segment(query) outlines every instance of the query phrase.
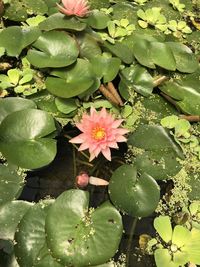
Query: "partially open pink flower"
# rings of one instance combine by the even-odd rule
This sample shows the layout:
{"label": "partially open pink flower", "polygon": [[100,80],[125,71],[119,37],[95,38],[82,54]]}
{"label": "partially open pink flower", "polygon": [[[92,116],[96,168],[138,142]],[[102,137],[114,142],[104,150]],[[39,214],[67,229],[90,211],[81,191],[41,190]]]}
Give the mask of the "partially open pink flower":
{"label": "partially open pink flower", "polygon": [[83,114],[81,122],[76,124],[77,128],[83,133],[71,139],[69,142],[74,143],[81,144],[78,151],[89,149],[90,157],[90,161],[91,161],[98,156],[101,151],[105,158],[111,161],[111,153],[110,148],[118,148],[117,142],[126,142],[127,140],[123,135],[129,132],[127,129],[122,128],[118,128],[123,120],[121,119],[115,120],[112,115],[107,112],[104,107],[99,113],[93,108],[90,109],[90,114]]}
{"label": "partially open pink flower", "polygon": [[67,15],[68,16],[74,15],[76,16],[83,17],[88,14],[89,8],[88,1],[86,0],[62,0],[63,8],[61,5],[57,4],[58,8],[59,6],[59,11]]}

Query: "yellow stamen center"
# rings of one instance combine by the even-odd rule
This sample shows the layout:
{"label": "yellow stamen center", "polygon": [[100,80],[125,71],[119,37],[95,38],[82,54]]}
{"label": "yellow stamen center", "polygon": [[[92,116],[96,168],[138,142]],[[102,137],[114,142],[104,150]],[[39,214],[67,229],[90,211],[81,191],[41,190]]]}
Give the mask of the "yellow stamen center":
{"label": "yellow stamen center", "polygon": [[104,139],[105,135],[106,135],[105,130],[104,128],[97,126],[94,128],[93,127],[92,134],[92,138],[99,141],[103,139]]}

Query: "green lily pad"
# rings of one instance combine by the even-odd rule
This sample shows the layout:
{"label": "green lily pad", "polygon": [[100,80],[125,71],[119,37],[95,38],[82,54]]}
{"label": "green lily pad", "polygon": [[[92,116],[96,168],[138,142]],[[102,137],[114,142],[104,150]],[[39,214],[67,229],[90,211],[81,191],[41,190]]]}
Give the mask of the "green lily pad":
{"label": "green lily pad", "polygon": [[[46,217],[48,210],[53,202],[53,200],[45,200],[31,207],[25,214],[18,225],[17,230],[15,236],[16,243],[15,248],[15,254],[20,267],[34,266],[53,267],[60,267],[62,266],[53,259],[48,251],[46,245],[45,222]],[[47,258],[39,258],[44,252],[45,249]],[[45,259],[45,262],[42,260]],[[46,263],[50,265],[46,265]],[[43,251],[42,254],[41,250]]]}
{"label": "green lily pad", "polygon": [[11,170],[8,166],[0,165],[0,204],[3,204],[8,201],[14,200],[18,195],[24,184],[24,181],[22,177],[18,175],[15,171]]}
{"label": "green lily pad", "polygon": [[8,56],[15,57],[19,56],[23,49],[32,43],[39,37],[41,33],[39,29],[36,27],[28,27],[24,29],[18,26],[12,26],[7,28],[6,28],[0,32],[0,47],[4,47]]}
{"label": "green lily pad", "polygon": [[154,65],[153,61],[150,56],[150,42],[147,40],[143,38],[140,38],[134,43],[133,48],[133,52],[135,57],[140,64],[146,67],[155,69],[155,63]]}
{"label": "green lily pad", "polygon": [[107,26],[108,21],[110,21],[110,19],[109,15],[108,15],[101,11],[97,10],[93,10],[89,16],[86,21],[88,25],[95,29],[101,30],[106,28]]}
{"label": "green lily pad", "polygon": [[79,51],[76,40],[67,34],[67,33],[59,31],[50,31],[48,32],[44,32],[33,45],[36,49],[32,49],[28,51],[27,58],[30,63],[35,66],[39,68],[52,67],[56,68],[68,66],[75,62],[78,56],[79,52]]}
{"label": "green lily pad", "polygon": [[77,31],[81,31],[85,29],[86,25],[86,23],[80,21],[75,17],[67,17],[66,15],[59,13],[57,13],[50,16],[45,20],[40,23],[39,26],[40,29],[45,31],[49,31],[57,29],[64,29]]}
{"label": "green lily pad", "polygon": [[156,217],[154,221],[154,227],[164,242],[169,243],[172,238],[172,225],[171,227],[170,217],[168,216],[158,216],[160,217]]}
{"label": "green lily pad", "polygon": [[150,45],[150,57],[154,64],[155,64],[165,69],[175,71],[176,69],[176,62],[173,53],[171,49],[167,44],[159,42],[151,42]]}
{"label": "green lily pad", "polygon": [[80,57],[82,58],[86,58],[90,60],[91,59],[97,56],[101,56],[102,52],[100,47],[96,39],[91,35],[85,32],[82,33],[77,35],[76,37],[79,44],[80,53]]}
{"label": "green lily pad", "polygon": [[121,211],[131,216],[136,217],[145,217],[151,214],[156,208],[158,204],[160,196],[160,191],[159,187],[155,181],[150,175],[144,174],[137,178],[137,171],[135,166],[127,165],[122,165],[114,172],[111,178],[109,185],[109,193],[111,200],[116,207]]}
{"label": "green lily pad", "polygon": [[134,90],[140,94],[144,96],[148,96],[152,93],[153,87],[153,79],[149,72],[144,68],[138,65],[133,65],[133,66],[125,68],[120,72],[120,74],[122,81],[128,88],[128,90]]}
{"label": "green lily pad", "polygon": [[54,257],[65,266],[73,266],[82,267],[92,265],[98,265],[106,262],[116,253],[122,234],[122,223],[121,216],[117,210],[108,202],[106,202],[96,209],[88,209],[89,197],[87,192],[79,190],[68,190],[60,195],[50,209],[47,215],[46,224],[47,244],[53,256]]}
{"label": "green lily pad", "polygon": [[41,0],[33,0],[35,1],[29,0],[19,0],[21,1],[15,0],[9,0],[6,5],[5,12],[4,16],[10,20],[19,21],[25,21],[30,13],[30,15],[42,15],[46,13],[48,9],[47,5],[46,5],[45,1]]}
{"label": "green lily pad", "polygon": [[91,87],[93,83],[94,83],[96,78],[94,73],[92,69],[92,65],[86,60],[82,59],[78,59],[76,63],[71,66],[70,67],[58,70],[52,71],[51,75],[54,76],[58,76],[56,77],[48,77],[46,80],[46,86],[48,91],[53,94],[59,97],[64,98],[70,98],[78,95],[84,92]]}
{"label": "green lily pad", "polygon": [[129,48],[129,47],[124,44],[117,42],[115,44],[111,44],[108,42],[104,42],[103,46],[105,50],[110,52],[111,53],[115,56],[119,58],[123,62],[126,64],[130,64],[134,61],[134,57],[132,52]]}
{"label": "green lily pad", "polygon": [[96,73],[97,77],[102,78],[103,76],[103,82],[106,83],[113,80],[117,75],[120,67],[121,61],[119,58],[113,57],[95,56],[97,57],[93,57],[90,61],[93,67],[94,72]]}
{"label": "green lily pad", "polygon": [[162,86],[158,87],[162,90],[161,91],[170,96],[176,100],[176,104],[186,113],[194,115],[199,115],[200,113],[200,91],[199,87],[198,82],[195,78],[193,81],[189,80],[181,81],[171,81],[167,82]]}
{"label": "green lily pad", "polygon": [[120,1],[122,0],[116,2],[119,2],[117,3],[113,6],[113,19],[116,20],[120,20],[126,18],[129,22],[131,24],[136,24],[137,22],[137,16],[136,11],[137,13],[137,8],[135,8],[132,4],[127,1]]}
{"label": "green lily pad", "polygon": [[90,0],[88,1],[92,10],[93,9],[95,8],[98,9],[105,8],[109,7],[110,3],[109,4],[109,0],[100,0],[102,1],[96,0]]}
{"label": "green lily pad", "polygon": [[177,157],[184,158],[181,148],[175,142],[169,134],[163,127],[155,125],[140,125],[134,133],[130,135],[128,140],[128,144],[141,149],[141,153],[136,155],[135,162],[137,167],[139,171],[143,173],[147,173],[156,179],[160,180],[167,179],[173,176],[179,172],[182,167],[178,161],[177,162]]}
{"label": "green lily pad", "polygon": [[66,117],[66,115],[59,111],[55,103],[55,101],[56,97],[48,92],[47,90],[42,90],[28,97],[33,101],[34,101],[38,108],[44,111],[49,112],[52,116],[60,118],[62,118]]}
{"label": "green lily pad", "polygon": [[0,99],[0,124],[6,116],[15,111],[31,108],[36,108],[36,104],[32,101],[27,99],[16,97],[8,97],[10,98]]}
{"label": "green lily pad", "polygon": [[54,158],[56,154],[56,141],[47,137],[50,134],[56,130],[54,120],[52,116],[47,113],[43,111],[31,109],[27,109],[14,112],[8,115],[2,122],[0,126],[0,150],[2,153],[9,161],[18,166],[29,169],[33,169],[42,167],[50,163]]}
{"label": "green lily pad", "polygon": [[14,237],[17,226],[24,215],[33,204],[29,202],[18,200],[14,201],[8,202],[3,205],[0,206],[0,214],[1,218],[0,223],[0,239],[10,240],[14,241]]}
{"label": "green lily pad", "polygon": [[68,114],[78,109],[77,102],[76,104],[76,99],[70,98],[71,99],[66,99],[60,98],[56,97],[58,98],[55,98],[55,104],[58,110],[63,113],[66,114]]}
{"label": "green lily pad", "polygon": [[167,42],[167,45],[170,46],[176,62],[176,69],[180,71],[180,72],[191,73],[195,72],[197,69],[199,64],[197,58],[188,47],[180,43],[176,42]]}

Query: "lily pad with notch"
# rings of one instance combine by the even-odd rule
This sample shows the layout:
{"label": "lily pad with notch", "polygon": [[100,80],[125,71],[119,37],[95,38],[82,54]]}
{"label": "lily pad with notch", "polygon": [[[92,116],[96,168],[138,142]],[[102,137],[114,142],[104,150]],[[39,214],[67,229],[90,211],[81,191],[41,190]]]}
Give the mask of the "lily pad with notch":
{"label": "lily pad with notch", "polygon": [[160,197],[160,189],[158,185],[154,179],[149,175],[144,172],[141,176],[137,174],[136,166],[128,165],[122,165],[114,171],[109,184],[109,195],[114,205],[122,212],[134,217],[145,217],[150,215],[156,208],[158,204]]}
{"label": "lily pad with notch", "polygon": [[41,35],[33,45],[34,49],[28,50],[27,58],[30,63],[36,67],[41,68],[51,67],[56,68],[64,67],[70,65],[76,61],[79,53],[78,45],[74,38],[70,36],[65,32],[52,30],[54,31],[45,32]]}
{"label": "lily pad with notch", "polygon": [[78,59],[76,63],[71,66],[59,70],[55,70],[51,72],[51,76],[46,79],[46,86],[48,91],[53,94],[59,97],[64,98],[70,98],[78,95],[84,92],[90,88],[94,83],[96,80],[96,76],[94,72],[93,71],[91,63],[86,60],[82,59]]}
{"label": "lily pad with notch", "polygon": [[65,266],[73,266],[82,267],[92,265],[98,265],[107,262],[116,253],[122,234],[122,221],[120,213],[108,201],[104,203],[96,209],[88,209],[89,199],[88,192],[80,190],[68,190],[60,195],[55,202],[50,208],[47,215],[46,224],[47,244],[53,256],[61,263]]}
{"label": "lily pad with notch", "polygon": [[140,150],[136,153],[134,161],[138,169],[142,173],[147,173],[153,177],[157,180],[163,180],[168,179],[178,173],[182,167],[178,160],[178,159],[184,159],[183,153],[179,145],[173,140],[168,131],[161,126],[157,125],[140,125],[136,130],[136,131],[129,136],[128,143],[129,145],[133,146],[133,152],[135,148]]}

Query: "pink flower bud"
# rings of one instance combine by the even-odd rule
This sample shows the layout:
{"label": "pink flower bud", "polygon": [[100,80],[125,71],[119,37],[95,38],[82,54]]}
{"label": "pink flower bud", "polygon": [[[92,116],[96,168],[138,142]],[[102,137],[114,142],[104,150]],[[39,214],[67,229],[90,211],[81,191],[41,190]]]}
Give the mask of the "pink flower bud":
{"label": "pink flower bud", "polygon": [[76,186],[80,188],[83,188],[87,186],[89,182],[89,177],[87,173],[85,172],[80,172],[78,176],[76,178]]}

